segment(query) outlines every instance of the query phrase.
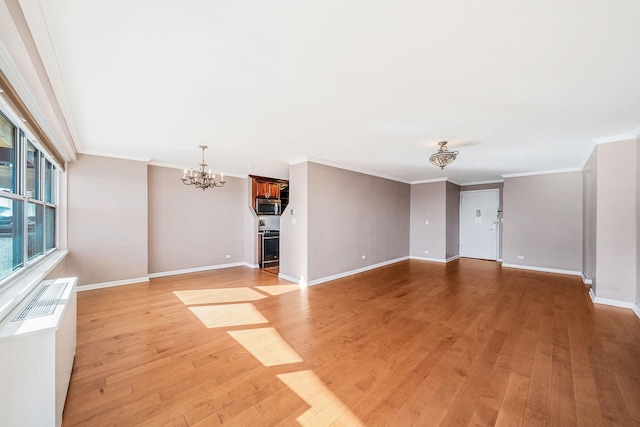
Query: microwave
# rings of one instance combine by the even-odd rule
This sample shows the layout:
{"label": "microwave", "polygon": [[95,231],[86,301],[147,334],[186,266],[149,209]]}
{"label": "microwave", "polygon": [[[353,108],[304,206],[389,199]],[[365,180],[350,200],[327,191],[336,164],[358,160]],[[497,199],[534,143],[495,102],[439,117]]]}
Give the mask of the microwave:
{"label": "microwave", "polygon": [[281,201],[278,199],[256,198],[256,213],[259,215],[281,215],[281,208],[282,210]]}

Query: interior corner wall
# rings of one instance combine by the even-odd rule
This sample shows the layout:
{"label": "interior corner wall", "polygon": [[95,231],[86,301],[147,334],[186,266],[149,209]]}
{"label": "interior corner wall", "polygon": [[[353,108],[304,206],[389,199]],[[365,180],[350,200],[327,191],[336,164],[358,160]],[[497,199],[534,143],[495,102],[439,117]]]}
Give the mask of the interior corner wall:
{"label": "interior corner wall", "polygon": [[582,172],[569,172],[506,178],[504,184],[504,238],[503,263],[541,268],[562,270],[579,273],[582,266]]}
{"label": "interior corner wall", "polygon": [[459,249],[460,213],[460,195],[461,187],[455,184],[448,182],[446,182],[446,255],[446,260],[459,255]]}
{"label": "interior corner wall", "polygon": [[400,182],[320,164],[308,162],[308,270],[309,280],[319,280],[409,256],[410,185]]}
{"label": "interior corner wall", "polygon": [[447,244],[447,228],[446,195],[447,181],[434,182],[411,185],[410,194],[410,256],[418,258],[430,258],[442,261],[446,260]]}
{"label": "interior corner wall", "polygon": [[635,303],[639,310],[640,308],[640,137],[636,141],[636,298]]}
{"label": "interior corner wall", "polygon": [[148,237],[147,220],[147,164],[143,162],[87,155],[83,155],[75,162],[68,164],[68,248],[70,252],[66,261],[68,273],[78,277],[78,285],[92,284],[146,277],[148,273],[147,268],[148,251],[147,246]]}
{"label": "interior corner wall", "polygon": [[244,262],[252,266],[259,266],[258,237],[258,220],[257,215],[253,207],[252,192],[252,179],[247,177],[245,185],[246,196],[243,204],[244,220]]}
{"label": "interior corner wall", "polygon": [[245,261],[245,212],[248,198],[247,191],[247,179],[226,176],[226,184],[221,188],[202,190],[186,186],[180,181],[181,171],[177,169],[155,166],[148,166],[148,201],[149,205],[148,226],[148,259],[149,273],[158,273],[205,267],[212,267]]}
{"label": "interior corner wall", "polygon": [[280,224],[280,275],[290,280],[304,282],[309,282],[308,267],[308,163],[304,162],[289,166],[289,203],[281,217]]}
{"label": "interior corner wall", "polygon": [[599,144],[597,151],[597,242],[596,250],[597,264],[596,276],[597,280],[596,297],[631,303],[637,300],[637,276],[636,269],[638,262],[637,245],[636,241],[637,235],[637,204],[636,200],[637,188],[637,156],[636,152],[638,144],[635,140]]}
{"label": "interior corner wall", "polygon": [[596,238],[597,210],[597,145],[582,171],[583,187],[583,249],[582,272],[585,278],[591,282],[591,287],[595,294],[597,285],[596,280],[596,248],[597,242]]}

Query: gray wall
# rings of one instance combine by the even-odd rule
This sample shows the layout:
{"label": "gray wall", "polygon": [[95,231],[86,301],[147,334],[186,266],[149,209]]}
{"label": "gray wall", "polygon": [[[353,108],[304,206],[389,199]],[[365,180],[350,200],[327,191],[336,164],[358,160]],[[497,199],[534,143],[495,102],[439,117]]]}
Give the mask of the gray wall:
{"label": "gray wall", "polygon": [[176,169],[156,166],[148,166],[148,201],[149,205],[148,226],[149,233],[148,256],[149,273],[155,273],[241,262],[245,260],[244,245],[244,214],[247,207],[247,179],[227,177],[225,187],[203,190],[185,186],[181,181],[181,171]]}
{"label": "gray wall", "polygon": [[[445,261],[447,249],[446,195],[447,181],[436,182],[411,185],[410,194],[410,256],[432,258]],[[429,224],[424,223],[428,220]]]}
{"label": "gray wall", "polygon": [[446,181],[446,259],[459,255],[459,242],[460,220],[460,195],[461,187],[455,184]]}
{"label": "gray wall", "polygon": [[591,155],[582,172],[583,184],[583,249],[582,272],[585,278],[592,281],[591,286],[595,293],[596,287],[596,251],[597,197],[597,146]]}
{"label": "gray wall", "polygon": [[290,197],[289,204],[281,217],[280,226],[280,274],[294,280],[309,281],[308,268],[308,222],[307,217],[308,199],[307,178],[308,162],[302,162],[289,167],[289,181]]}
{"label": "gray wall", "polygon": [[[504,181],[504,240],[503,259],[504,263],[536,267],[566,270],[580,273],[582,265],[582,172],[570,172],[508,178]],[[518,255],[525,256],[523,260],[517,259]]]}
{"label": "gray wall", "polygon": [[70,252],[67,258],[66,265],[67,272],[78,277],[78,285],[100,283],[147,277],[147,164],[143,162],[85,155],[81,155],[77,162],[68,164],[68,248]]}
{"label": "gray wall", "polygon": [[597,152],[597,243],[596,251],[597,261],[597,283],[596,296],[630,303],[636,301],[637,295],[636,282],[637,278],[636,267],[638,262],[637,257],[636,229],[637,223],[636,203],[637,185],[637,141],[626,141],[599,145]]}
{"label": "gray wall", "polygon": [[640,138],[636,144],[636,298],[635,302],[640,310],[640,144]]}
{"label": "gray wall", "polygon": [[309,280],[314,280],[370,266],[376,264],[408,256],[409,229],[410,185],[395,181],[315,163],[308,163],[308,246],[309,250],[308,270]]}

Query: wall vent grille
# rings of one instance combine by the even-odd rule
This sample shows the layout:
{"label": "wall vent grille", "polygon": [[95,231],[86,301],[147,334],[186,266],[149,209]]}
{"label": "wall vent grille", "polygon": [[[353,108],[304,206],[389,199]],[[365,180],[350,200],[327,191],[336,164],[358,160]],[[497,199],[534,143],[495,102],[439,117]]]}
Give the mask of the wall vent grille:
{"label": "wall vent grille", "polygon": [[68,283],[66,282],[52,283],[43,284],[34,296],[24,308],[12,321],[17,321],[45,316],[53,314],[63,294]]}

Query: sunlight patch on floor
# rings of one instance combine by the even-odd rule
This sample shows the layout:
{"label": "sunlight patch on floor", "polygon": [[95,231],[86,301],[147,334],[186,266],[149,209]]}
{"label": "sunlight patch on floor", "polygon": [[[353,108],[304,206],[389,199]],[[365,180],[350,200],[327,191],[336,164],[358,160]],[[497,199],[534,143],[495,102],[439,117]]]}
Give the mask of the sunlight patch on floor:
{"label": "sunlight patch on floor", "polygon": [[267,298],[268,297],[248,287],[242,287],[238,288],[210,289],[176,291],[172,292],[186,305],[196,305],[213,304],[239,302],[254,301]]}
{"label": "sunlight patch on floor", "polygon": [[364,426],[357,416],[351,412],[347,406],[335,396],[331,390],[310,370],[281,374],[276,376],[311,407],[296,419],[302,425],[309,425],[328,426],[337,421],[347,426]]}
{"label": "sunlight patch on floor", "polygon": [[256,286],[256,288],[264,292],[274,296],[283,294],[288,292],[301,290],[298,285],[271,285],[269,286]]}
{"label": "sunlight patch on floor", "polygon": [[268,320],[257,310],[253,304],[249,303],[242,303],[238,304],[230,304],[207,306],[195,306],[189,308],[207,328],[214,328],[268,323]]}
{"label": "sunlight patch on floor", "polygon": [[276,330],[275,328],[267,327],[268,328],[251,329],[232,331],[227,331],[231,336],[255,357],[265,366],[273,366],[300,362],[304,361],[284,340]]}

